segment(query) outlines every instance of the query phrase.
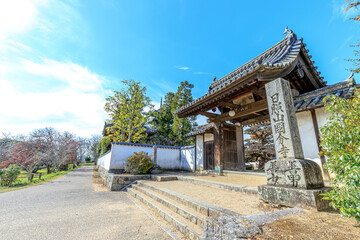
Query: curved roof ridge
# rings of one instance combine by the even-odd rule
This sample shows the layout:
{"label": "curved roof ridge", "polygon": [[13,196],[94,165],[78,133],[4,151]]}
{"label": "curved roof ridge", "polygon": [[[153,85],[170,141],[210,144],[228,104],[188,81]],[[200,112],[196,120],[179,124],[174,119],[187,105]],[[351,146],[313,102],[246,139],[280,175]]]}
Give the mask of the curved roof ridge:
{"label": "curved roof ridge", "polygon": [[[225,81],[229,78],[233,77],[241,72],[242,72],[253,65],[256,69],[256,66],[262,64],[263,62],[262,58],[267,57],[267,62],[272,62],[268,60],[270,56],[271,60],[275,59],[275,61],[278,61],[282,59],[277,58],[277,55],[279,55],[279,53],[283,52],[282,56],[289,52],[290,49],[293,44],[297,42],[297,38],[296,34],[291,31],[291,33],[288,33],[283,39],[273,46],[269,48],[254,58],[253,58],[247,62],[231,72],[223,77],[217,80],[212,82],[209,88],[209,90],[217,86]],[[287,48],[282,48],[287,45]],[[280,50],[279,52],[276,50]]]}

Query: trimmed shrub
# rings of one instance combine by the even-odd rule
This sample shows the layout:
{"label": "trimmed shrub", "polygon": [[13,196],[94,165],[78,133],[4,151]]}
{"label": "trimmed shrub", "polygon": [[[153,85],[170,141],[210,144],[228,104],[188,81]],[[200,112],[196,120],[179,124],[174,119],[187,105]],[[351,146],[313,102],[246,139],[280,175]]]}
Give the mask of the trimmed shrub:
{"label": "trimmed shrub", "polygon": [[321,129],[321,145],[324,151],[319,154],[324,154],[328,157],[326,167],[334,176],[331,180],[330,184],[332,189],[329,193],[325,194],[325,199],[331,200],[331,206],[336,209],[340,210],[342,216],[352,217],[360,222],[360,128],[359,124],[360,120],[360,92],[356,88],[354,97],[350,99],[343,99],[334,95],[324,98],[326,112],[331,114],[326,124]]}
{"label": "trimmed shrub", "polygon": [[19,175],[21,171],[21,169],[19,166],[15,165],[10,165],[8,168],[0,170],[0,185],[3,186],[10,186],[15,182]]}
{"label": "trimmed shrub", "polygon": [[151,155],[148,155],[142,151],[138,152],[134,152],[134,155],[126,159],[127,163],[125,167],[125,171],[130,173],[133,174],[146,174],[153,168],[153,164],[151,159]]}

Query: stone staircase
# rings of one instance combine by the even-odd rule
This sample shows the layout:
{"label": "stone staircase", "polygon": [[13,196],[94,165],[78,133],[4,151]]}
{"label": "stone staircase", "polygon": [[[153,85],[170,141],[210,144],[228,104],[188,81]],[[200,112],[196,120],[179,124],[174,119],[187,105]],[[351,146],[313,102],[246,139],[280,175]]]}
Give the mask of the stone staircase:
{"label": "stone staircase", "polygon": [[216,218],[225,215],[239,215],[239,214],[230,210],[222,208],[209,204],[197,201],[190,198],[160,187],[152,186],[149,181],[136,181],[138,182],[127,189],[127,193],[136,201],[139,201],[149,209],[156,215],[161,218],[175,228],[180,235],[180,238],[184,238],[193,240],[204,239],[203,232],[208,220],[212,217]]}

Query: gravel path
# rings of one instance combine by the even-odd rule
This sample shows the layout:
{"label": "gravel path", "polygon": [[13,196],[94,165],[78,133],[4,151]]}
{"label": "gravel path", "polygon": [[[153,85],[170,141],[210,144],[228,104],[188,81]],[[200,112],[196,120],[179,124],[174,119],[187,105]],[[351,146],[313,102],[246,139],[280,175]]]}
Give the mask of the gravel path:
{"label": "gravel path", "polygon": [[121,192],[97,192],[93,191],[91,176],[92,176],[92,166],[86,166],[78,169],[57,180],[33,187],[15,191],[0,194],[0,239],[113,239],[169,239],[168,235],[164,232],[148,217]]}

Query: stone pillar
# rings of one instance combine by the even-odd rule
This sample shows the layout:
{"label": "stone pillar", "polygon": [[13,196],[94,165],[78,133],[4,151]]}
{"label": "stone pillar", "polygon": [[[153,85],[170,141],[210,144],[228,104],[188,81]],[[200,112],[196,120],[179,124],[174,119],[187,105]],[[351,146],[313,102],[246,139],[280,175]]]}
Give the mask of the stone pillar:
{"label": "stone pillar", "polygon": [[301,159],[304,158],[298,126],[297,122],[296,117],[290,85],[288,81],[280,78],[279,78],[265,85],[269,112],[273,135],[276,154],[276,159],[292,159],[297,158]]}
{"label": "stone pillar", "polygon": [[291,92],[290,83],[286,80],[279,78],[265,85],[269,112],[276,154],[276,159],[266,163],[265,170],[267,181],[267,185],[258,186],[259,196],[263,201],[278,205],[306,207],[313,207],[319,210],[329,208],[328,201],[322,200],[321,194],[330,190],[330,188],[324,188],[324,184],[320,167],[313,161],[304,159],[300,136]]}
{"label": "stone pillar", "polygon": [[156,166],[157,164],[157,146],[153,146],[153,165]]}
{"label": "stone pillar", "polygon": [[245,171],[246,170],[245,163],[245,157],[244,144],[243,131],[243,127],[242,125],[240,126],[236,126],[236,135],[237,153],[238,163],[238,167],[241,171]]}
{"label": "stone pillar", "polygon": [[222,173],[223,171],[223,141],[221,123],[219,122],[214,122],[214,153],[215,171],[217,173]]}

